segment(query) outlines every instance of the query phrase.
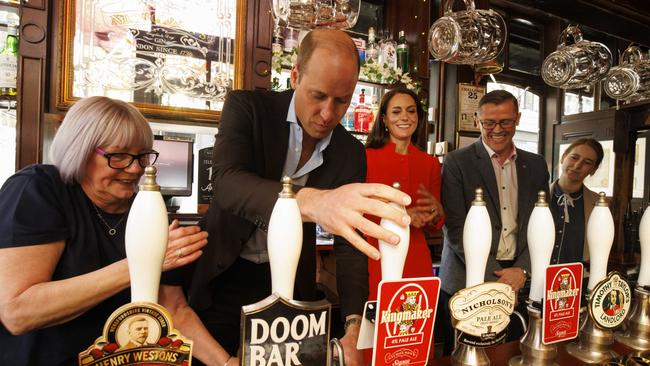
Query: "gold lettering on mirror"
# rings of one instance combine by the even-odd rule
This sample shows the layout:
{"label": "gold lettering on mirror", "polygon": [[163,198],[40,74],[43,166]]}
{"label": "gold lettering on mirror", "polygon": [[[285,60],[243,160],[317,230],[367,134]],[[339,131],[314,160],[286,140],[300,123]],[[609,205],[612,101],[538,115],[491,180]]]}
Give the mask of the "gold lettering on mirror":
{"label": "gold lettering on mirror", "polygon": [[59,107],[67,108],[77,99],[94,95],[102,95],[131,102],[148,116],[189,120],[217,121],[227,91],[243,85],[243,61],[245,34],[245,0],[64,0],[63,5],[60,70],[57,79],[57,102]]}

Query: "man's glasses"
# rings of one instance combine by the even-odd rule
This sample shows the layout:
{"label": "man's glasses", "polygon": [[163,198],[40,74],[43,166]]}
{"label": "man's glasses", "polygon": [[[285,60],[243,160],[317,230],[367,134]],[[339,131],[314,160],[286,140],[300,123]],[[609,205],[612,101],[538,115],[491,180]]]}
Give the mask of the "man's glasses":
{"label": "man's glasses", "polygon": [[496,125],[500,125],[502,129],[503,128],[509,128],[515,125],[516,121],[517,120],[507,119],[505,120],[496,121],[490,120],[480,120],[481,125],[485,128],[488,129],[492,129],[496,127]]}
{"label": "man's glasses", "polygon": [[124,169],[128,168],[132,164],[134,160],[137,160],[140,166],[144,168],[155,163],[159,155],[159,153],[154,150],[144,153],[135,155],[128,153],[118,152],[120,153],[108,153],[98,147],[95,150],[97,153],[103,156],[107,159],[109,167],[116,169]]}

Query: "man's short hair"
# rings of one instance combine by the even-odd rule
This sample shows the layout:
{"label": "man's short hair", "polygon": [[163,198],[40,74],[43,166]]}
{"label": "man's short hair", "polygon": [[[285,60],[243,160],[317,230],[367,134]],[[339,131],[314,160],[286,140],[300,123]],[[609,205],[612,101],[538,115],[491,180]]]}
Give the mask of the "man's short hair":
{"label": "man's short hair", "polygon": [[499,105],[503,103],[511,100],[515,108],[515,112],[519,113],[518,108],[518,101],[514,95],[509,92],[505,90],[493,90],[483,96],[480,100],[478,105],[479,109],[485,104],[492,104]]}
{"label": "man's short hair", "polygon": [[356,61],[358,75],[360,68],[360,64],[358,52],[356,46],[350,37],[346,35],[346,39],[344,40],[328,38],[322,32],[335,32],[332,30],[313,30],[308,32],[299,45],[296,63],[300,72],[305,74],[308,63],[312,55],[317,48],[327,48],[328,50],[337,51],[343,53],[349,53]]}

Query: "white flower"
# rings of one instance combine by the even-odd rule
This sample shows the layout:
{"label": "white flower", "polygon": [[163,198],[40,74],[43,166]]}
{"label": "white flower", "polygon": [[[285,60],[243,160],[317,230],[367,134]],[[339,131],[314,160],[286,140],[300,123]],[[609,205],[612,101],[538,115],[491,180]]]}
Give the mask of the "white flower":
{"label": "white flower", "polygon": [[413,80],[409,74],[410,73],[403,73],[401,69],[393,69],[384,63],[380,64],[370,61],[362,65],[360,71],[360,79],[376,83],[387,84],[393,84],[397,82],[400,82],[404,84],[406,88],[419,92],[420,87],[419,82]]}

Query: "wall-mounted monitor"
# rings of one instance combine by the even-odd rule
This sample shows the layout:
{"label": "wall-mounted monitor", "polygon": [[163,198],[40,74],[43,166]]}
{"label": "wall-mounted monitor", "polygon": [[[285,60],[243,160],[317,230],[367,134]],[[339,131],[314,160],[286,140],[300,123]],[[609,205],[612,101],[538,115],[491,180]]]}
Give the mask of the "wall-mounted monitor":
{"label": "wall-mounted monitor", "polygon": [[193,168],[193,139],[185,137],[166,136],[155,136],[153,145],[153,149],[160,154],[155,164],[157,171],[157,182],[161,188],[161,194],[167,199],[173,196],[192,196]]}

